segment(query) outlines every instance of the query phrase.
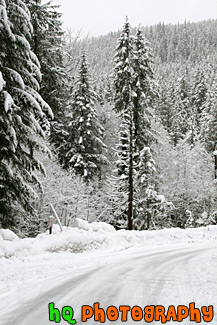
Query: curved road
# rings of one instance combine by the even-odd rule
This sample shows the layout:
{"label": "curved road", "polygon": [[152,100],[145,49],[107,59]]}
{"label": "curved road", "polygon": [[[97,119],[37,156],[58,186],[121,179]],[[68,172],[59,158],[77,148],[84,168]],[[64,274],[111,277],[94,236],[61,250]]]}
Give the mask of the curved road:
{"label": "curved road", "polygon": [[[217,286],[210,282],[207,275],[207,270],[203,261],[206,261],[207,254],[212,254],[213,250],[216,254],[216,247],[212,244],[191,244],[166,246],[166,250],[162,245],[158,249],[145,251],[146,247],[142,250],[125,252],[114,257],[114,261],[106,265],[97,266],[87,270],[72,270],[71,277],[44,294],[31,301],[22,305],[22,310],[13,310],[8,318],[0,319],[0,324],[5,325],[44,325],[55,324],[55,322],[50,322],[48,316],[48,303],[54,302],[56,307],[60,309],[66,305],[73,307],[75,313],[74,317],[78,324],[83,324],[81,321],[81,305],[88,305],[93,306],[94,302],[99,302],[101,307],[105,309],[110,305],[118,306],[121,305],[128,305],[132,307],[136,305],[143,307],[147,305],[163,305],[166,307],[170,305],[184,305],[188,306],[190,302],[195,302],[196,307],[207,306],[214,303],[213,298],[217,299]],[[128,316],[128,320],[125,324],[141,323],[146,324],[144,320],[140,322],[135,322]],[[85,324],[102,324],[92,318]],[[194,323],[186,319],[181,324],[190,324]],[[111,322],[106,323],[123,324],[121,321]],[[60,324],[68,324],[68,322],[62,320]],[[156,322],[156,324],[161,324],[161,322]],[[216,323],[215,319],[212,323]]]}

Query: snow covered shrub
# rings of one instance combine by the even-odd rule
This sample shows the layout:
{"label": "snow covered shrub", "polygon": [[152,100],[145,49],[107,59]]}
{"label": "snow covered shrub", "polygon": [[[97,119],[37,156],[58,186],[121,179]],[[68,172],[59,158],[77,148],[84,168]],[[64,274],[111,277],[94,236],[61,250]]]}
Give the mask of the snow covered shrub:
{"label": "snow covered shrub", "polygon": [[189,217],[186,213],[187,210],[191,211],[194,226],[198,226],[197,220],[205,210],[209,216],[211,215],[217,206],[216,191],[215,185],[213,181],[213,164],[211,154],[210,156],[199,141],[193,146],[186,141],[182,141],[175,147],[172,146],[166,137],[164,137],[161,144],[155,159],[160,174],[158,182],[159,186],[159,191],[164,194],[166,198],[174,204],[175,208],[170,214],[172,213],[173,226],[185,227],[185,225]]}

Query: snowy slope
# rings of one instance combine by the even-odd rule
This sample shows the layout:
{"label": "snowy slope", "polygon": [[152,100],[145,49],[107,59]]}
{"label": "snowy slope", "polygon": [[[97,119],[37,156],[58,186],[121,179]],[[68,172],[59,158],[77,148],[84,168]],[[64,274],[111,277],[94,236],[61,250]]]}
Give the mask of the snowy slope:
{"label": "snowy slope", "polygon": [[[115,231],[111,226],[94,223],[90,225],[86,222],[78,220],[77,228],[65,228],[62,234],[56,228],[55,235],[42,234],[34,239],[18,239],[11,231],[0,230],[0,324],[5,325],[15,324],[22,325],[28,324],[35,325],[53,324],[48,319],[48,303],[53,301],[58,308],[68,305],[73,307],[78,324],[80,324],[81,313],[80,309],[83,304],[92,304],[98,301],[101,306],[128,304],[132,306],[136,304],[142,307],[149,304],[176,305],[187,305],[194,301],[198,307],[212,305],[217,312],[216,298],[217,294],[216,274],[217,264],[217,226],[211,226],[203,228],[182,230],[178,229],[168,229],[157,231],[130,232],[126,231]],[[97,323],[90,319],[87,324]],[[184,320],[182,324],[188,324],[188,320]],[[211,323],[216,324],[217,317]],[[69,324],[62,320],[61,324]]]}

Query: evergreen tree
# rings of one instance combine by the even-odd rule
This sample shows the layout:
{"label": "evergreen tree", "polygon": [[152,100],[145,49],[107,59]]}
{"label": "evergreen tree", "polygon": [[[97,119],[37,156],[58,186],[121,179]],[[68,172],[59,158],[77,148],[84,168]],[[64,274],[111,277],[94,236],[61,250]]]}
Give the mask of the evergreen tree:
{"label": "evergreen tree", "polygon": [[114,108],[116,112],[121,112],[129,109],[129,105],[131,104],[132,100],[132,74],[133,72],[131,62],[132,55],[133,49],[133,38],[130,33],[131,33],[131,27],[127,18],[122,31],[122,32],[118,40],[118,45],[116,49],[115,60],[116,65],[114,69],[114,86],[115,90],[114,101],[115,108]]}
{"label": "evergreen tree", "polygon": [[172,84],[168,84],[164,85],[163,86],[161,82],[161,87],[159,97],[157,101],[156,110],[156,112],[161,121],[162,125],[165,127],[168,132],[171,128],[173,118],[174,100],[173,95],[174,97],[174,85]]}
{"label": "evergreen tree", "polygon": [[145,229],[149,229],[151,221],[151,214],[150,203],[154,203],[150,199],[150,192],[155,192],[154,190],[153,175],[156,171],[155,167],[155,163],[151,152],[150,147],[145,147],[140,151],[138,167],[136,173],[136,186],[135,205],[136,209],[135,214],[135,222],[136,228],[140,230]]}
{"label": "evergreen tree", "polygon": [[115,61],[116,65],[114,69],[114,85],[115,89],[114,106],[115,111],[119,114],[122,121],[119,133],[120,144],[119,147],[119,155],[122,159],[121,164],[118,157],[118,175],[120,179],[125,178],[127,182],[126,185],[126,190],[128,194],[128,205],[127,209],[128,221],[128,229],[131,230],[133,226],[133,153],[133,132],[134,124],[132,107],[133,73],[132,63],[133,39],[130,33],[131,31],[130,25],[127,18],[118,42],[118,45],[116,50]]}
{"label": "evergreen tree", "polygon": [[97,98],[96,94],[92,89],[89,80],[85,54],[82,54],[78,81],[72,97],[71,103],[69,104],[67,116],[68,123],[67,124],[67,133],[64,143],[59,149],[60,154],[65,168],[73,168],[77,174],[83,177],[87,182],[95,175],[101,176],[101,165],[107,161],[103,153],[103,149],[105,146],[102,140],[103,128],[100,124],[96,108],[96,104]]}
{"label": "evergreen tree", "polygon": [[[130,142],[132,138],[129,132],[130,128],[131,130],[132,117],[127,110],[123,112],[122,111],[121,115],[119,130],[119,142],[116,147],[116,152],[117,158],[116,163],[116,167],[114,171],[114,175],[111,178],[111,184],[113,183],[114,192],[116,193],[115,202],[113,202],[113,206],[116,201],[115,211],[121,211],[118,214],[115,212],[118,217],[117,221],[119,225],[123,225],[125,220],[128,216],[129,221],[129,200],[130,190],[134,189],[129,187],[134,185],[132,183],[133,179],[129,179],[131,173],[132,176],[133,170],[129,170],[130,166],[135,167],[132,160],[130,160],[133,154],[134,146]],[[130,224],[128,221],[128,229]],[[133,203],[133,196],[132,201]]]}
{"label": "evergreen tree", "polygon": [[113,91],[110,80],[107,80],[106,84],[105,93],[105,99],[110,105],[113,101]]}
{"label": "evergreen tree", "polygon": [[201,124],[203,117],[204,110],[205,106],[204,105],[206,100],[207,92],[207,87],[204,74],[202,70],[198,70],[195,75],[193,79],[193,83],[191,93],[191,108],[192,106],[191,122],[196,134],[198,135],[200,133],[201,129]]}
{"label": "evergreen tree", "polygon": [[204,113],[202,117],[202,123],[201,138],[208,152],[209,152],[214,155],[214,177],[216,180],[217,176],[217,82],[215,79],[210,89],[208,90],[206,98],[206,102],[204,104]]}
{"label": "evergreen tree", "polygon": [[25,0],[26,3],[31,14],[31,21],[33,28],[33,35],[30,41],[31,46],[34,52],[37,56],[40,62],[42,78],[40,82],[40,93],[43,98],[51,107],[55,117],[58,119],[58,113],[59,115],[64,108],[67,95],[66,73],[64,65],[63,40],[62,22],[60,20],[62,14],[57,11],[60,6],[52,5],[50,0],[48,3],[42,4],[42,0]]}
{"label": "evergreen tree", "polygon": [[[152,178],[153,180],[153,173],[155,172],[154,163],[150,147],[156,139],[156,133],[153,129],[151,122],[153,115],[153,108],[151,111],[150,107],[153,107],[153,99],[158,98],[157,86],[154,82],[154,77],[152,69],[153,58],[152,57],[151,50],[147,41],[143,36],[140,28],[139,27],[135,38],[134,51],[132,59],[132,63],[134,72],[133,77],[133,113],[135,129],[134,135],[135,143],[135,152],[134,156],[135,166],[135,180],[134,209],[137,220],[142,220],[146,218],[148,209],[147,202],[148,202],[147,197],[148,189],[153,187]],[[148,222],[146,227],[149,227]]]}
{"label": "evergreen tree", "polygon": [[186,134],[191,130],[192,138],[193,140],[195,135],[194,124],[189,120],[193,118],[192,117],[190,105],[190,94],[188,80],[188,76],[187,71],[183,72],[185,73],[181,72],[181,76],[176,80],[173,92],[171,95],[172,97],[172,104],[173,102],[172,113],[171,124],[169,130],[174,146],[178,144],[179,140],[185,138]]}
{"label": "evergreen tree", "polygon": [[[132,37],[130,31],[130,26],[127,19],[119,39],[115,57],[114,80],[115,93],[114,100],[114,109],[119,115],[121,121],[119,133],[118,158],[117,165],[117,173],[120,183],[125,182],[125,190],[128,196],[128,205],[127,209],[128,223],[128,228],[130,231],[133,227],[133,218],[135,207],[136,197],[134,198],[136,191],[136,181],[137,169],[141,167],[140,163],[145,164],[143,152],[144,147],[147,147],[152,141],[154,136],[151,130],[151,126],[150,117],[152,116],[151,112],[148,108],[151,103],[151,99],[153,98],[154,90],[152,82],[153,74],[151,67],[151,61],[150,50],[142,35],[141,30],[138,29],[136,37]],[[121,186],[121,192],[123,192],[123,186]]]}
{"label": "evergreen tree", "polygon": [[0,28],[0,104],[1,104],[0,117],[0,213],[1,221],[4,228],[14,222],[13,217],[19,211],[23,210],[33,212],[31,201],[36,198],[37,194],[29,184],[41,185],[33,170],[44,171],[43,166],[35,157],[34,152],[40,148],[46,150],[46,148],[42,148],[38,139],[37,134],[43,135],[43,131],[38,121],[45,118],[45,114],[43,110],[48,111],[52,115],[50,108],[43,100],[38,92],[41,75],[39,68],[39,63],[37,57],[31,50],[30,44],[32,28],[29,11],[25,4],[22,0],[0,0],[0,15],[1,19]]}
{"label": "evergreen tree", "polygon": [[[173,107],[173,111],[172,122],[169,131],[172,141],[173,145],[176,146],[180,140],[184,138],[188,130],[188,121],[187,112],[185,111],[185,107],[183,103],[180,98],[181,97],[178,97],[174,99]],[[192,126],[192,135],[194,134],[193,132],[194,130]]]}
{"label": "evergreen tree", "polygon": [[150,143],[153,139],[153,134],[151,133],[150,118],[152,116],[152,112],[150,111],[150,107],[153,103],[153,97],[156,96],[156,90],[153,81],[153,73],[151,65],[152,59],[151,50],[148,43],[143,36],[140,28],[138,28],[134,44],[134,49],[132,58],[133,76],[133,80],[132,87],[133,114],[135,129],[135,144],[137,153],[143,150],[144,146],[150,145]]}
{"label": "evergreen tree", "polygon": [[31,21],[33,28],[33,36],[30,41],[32,47],[40,62],[42,78],[40,82],[40,93],[42,97],[49,105],[51,107],[54,114],[54,119],[50,123],[51,126],[50,131],[50,139],[56,148],[62,143],[65,135],[65,108],[67,104],[67,101],[70,95],[72,79],[68,71],[68,67],[69,63],[64,52],[64,45],[63,38],[62,23],[60,20],[62,14],[58,12],[59,6],[53,5],[50,2],[42,4],[42,0],[25,0],[31,14]]}

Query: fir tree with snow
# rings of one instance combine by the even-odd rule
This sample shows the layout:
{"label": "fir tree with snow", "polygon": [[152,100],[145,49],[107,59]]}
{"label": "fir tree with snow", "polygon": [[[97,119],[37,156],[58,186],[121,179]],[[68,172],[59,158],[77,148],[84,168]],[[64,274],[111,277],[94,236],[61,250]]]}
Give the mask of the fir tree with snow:
{"label": "fir tree with snow", "polygon": [[114,74],[114,82],[115,94],[114,98],[115,104],[115,111],[118,112],[129,109],[128,107],[132,100],[132,74],[133,72],[131,62],[132,55],[133,49],[133,38],[131,34],[131,28],[129,22],[127,17],[124,26],[122,32],[118,40],[118,44],[116,50],[114,61],[115,61]]}
{"label": "fir tree with snow", "polygon": [[[204,73],[201,69],[198,69],[195,74],[193,79],[191,93],[191,122],[193,130],[192,133],[192,139],[193,137],[197,137],[200,133],[201,129],[201,125],[203,117],[205,105],[207,94],[207,87],[205,78]],[[192,140],[193,144],[194,140]],[[196,136],[194,136],[195,133]]]}
{"label": "fir tree with snow", "polygon": [[151,66],[152,60],[149,47],[143,37],[140,29],[138,29],[136,37],[131,36],[131,29],[127,18],[118,42],[118,45],[116,49],[115,60],[116,65],[114,69],[114,85],[115,89],[114,104],[114,109],[119,115],[120,120],[119,137],[119,142],[117,150],[118,157],[117,164],[117,174],[120,183],[125,182],[125,187],[121,186],[121,192],[124,187],[128,197],[128,205],[126,209],[128,220],[128,229],[133,229],[133,218],[135,211],[135,203],[134,196],[136,192],[135,185],[140,183],[137,182],[138,168],[141,168],[141,164],[145,164],[142,153],[145,147],[149,146],[154,139],[154,135],[151,128],[151,121],[152,113],[149,107],[156,92],[153,81],[153,72]]}
{"label": "fir tree with snow", "polygon": [[[183,139],[184,139],[187,132],[189,125],[187,124],[190,124],[191,128],[191,138],[195,138],[194,128],[194,124],[192,123],[188,123],[188,119],[187,114],[185,110],[185,108],[180,98],[178,97],[174,99],[173,110],[173,115],[170,128],[169,127],[169,131],[172,141],[173,145],[176,146],[182,138]],[[193,120],[193,115],[192,118]]]}
{"label": "fir tree with snow", "polygon": [[51,110],[38,93],[39,89],[39,84],[41,77],[39,61],[30,46],[31,34],[33,30],[31,23],[29,10],[23,1],[0,0],[0,15],[1,19],[0,30],[0,102],[1,106],[0,115],[0,127],[1,131],[0,136],[0,210],[1,224],[5,227],[13,223],[15,214],[26,211],[33,212],[33,208],[31,204],[32,200],[36,199],[37,194],[31,185],[36,184],[41,188],[41,185],[34,171],[37,170],[44,172],[43,165],[34,157],[35,150],[41,149],[47,152],[47,149],[41,145],[37,135],[45,135],[38,120],[46,119],[45,112],[47,112],[52,116]]}
{"label": "fir tree with snow", "polygon": [[178,144],[179,140],[184,138],[189,131],[191,134],[191,140],[193,144],[197,132],[195,130],[194,116],[192,113],[192,109],[190,103],[190,94],[187,71],[183,72],[182,70],[180,77],[175,81],[173,90],[170,94],[172,101],[172,114],[170,127],[168,131],[169,131],[174,147]]}
{"label": "fir tree with snow", "polygon": [[[150,229],[150,215],[151,215],[149,206],[150,200],[149,190],[151,189],[154,191],[153,175],[156,171],[155,167],[155,163],[151,152],[150,147],[144,147],[140,152],[138,166],[136,172],[135,195],[135,204],[134,202],[135,210],[135,218],[136,216],[135,224],[137,229]],[[141,225],[138,227],[139,223]]]}
{"label": "fir tree with snow", "polygon": [[208,152],[212,154],[213,155],[214,165],[214,178],[217,179],[217,81],[215,78],[211,87],[207,93],[206,100],[204,104],[204,110],[202,118],[202,122],[201,133],[200,137],[206,148]]}
{"label": "fir tree with snow", "polygon": [[52,109],[55,118],[50,123],[50,140],[56,148],[63,142],[65,134],[65,108],[70,94],[72,77],[68,72],[68,61],[64,52],[63,32],[61,28],[62,24],[61,19],[62,14],[57,11],[59,6],[50,4],[52,2],[44,3],[40,0],[25,0],[31,15],[31,21],[33,28],[33,36],[30,41],[31,47],[38,58],[40,63],[42,77],[40,81],[40,90],[39,92],[42,97],[49,105]]}
{"label": "fir tree with snow", "polygon": [[114,103],[114,109],[119,115],[121,122],[119,133],[119,140],[120,142],[118,150],[118,159],[117,163],[118,167],[118,176],[122,183],[125,179],[125,190],[128,196],[127,209],[126,209],[128,228],[130,231],[133,227],[133,129],[134,125],[132,107],[132,93],[133,71],[131,59],[132,59],[133,47],[133,38],[131,35],[131,28],[127,17],[120,37],[118,40],[118,45],[116,49],[114,75],[114,86],[115,90]]}
{"label": "fir tree with snow", "polygon": [[38,58],[40,63],[42,78],[40,82],[40,93],[43,98],[50,106],[55,116],[58,117],[58,116],[65,105],[65,101],[67,96],[67,86],[66,69],[64,66],[63,39],[63,32],[61,28],[62,23],[60,19],[62,14],[57,11],[59,7],[50,3],[52,2],[44,3],[40,0],[24,0],[31,14],[31,23],[33,27],[33,36],[30,40],[31,47]]}
{"label": "fir tree with snow", "polygon": [[[115,195],[111,194],[111,202],[115,219],[115,223],[113,222],[114,225],[118,224],[126,228],[126,221],[128,217],[129,201],[129,166],[133,163],[131,160],[131,156],[133,153],[133,142],[131,152],[129,151],[131,138],[129,131],[131,129],[132,117],[127,110],[120,113],[120,123],[118,135],[119,135],[119,141],[116,145],[115,155],[116,154],[115,168],[112,175],[108,180],[112,188]],[[131,174],[134,172],[132,170]],[[131,178],[131,183],[133,180]]]}
{"label": "fir tree with snow", "polygon": [[91,86],[88,75],[88,70],[86,62],[86,56],[84,53],[81,58],[79,74],[78,80],[72,98],[71,103],[69,104],[67,116],[68,123],[67,124],[67,135],[63,144],[60,149],[60,154],[64,163],[64,168],[73,168],[77,174],[84,178],[87,182],[95,176],[100,176],[102,164],[108,162],[103,153],[105,146],[102,140],[103,132],[103,128],[99,121],[99,120],[96,108],[97,102],[97,96]]}
{"label": "fir tree with snow", "polygon": [[138,153],[143,150],[144,146],[149,145],[152,140],[154,136],[151,131],[150,119],[152,115],[150,108],[153,103],[153,98],[157,96],[157,88],[154,82],[154,79],[152,67],[153,60],[150,47],[148,42],[143,36],[142,32],[139,27],[134,41],[134,46],[132,58],[133,75],[132,92],[133,110],[133,114],[135,129],[135,135],[134,133],[136,150]]}

